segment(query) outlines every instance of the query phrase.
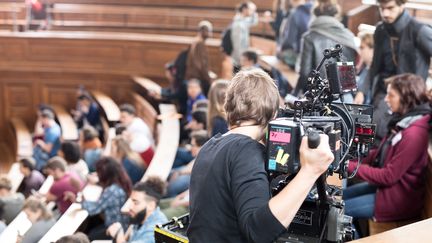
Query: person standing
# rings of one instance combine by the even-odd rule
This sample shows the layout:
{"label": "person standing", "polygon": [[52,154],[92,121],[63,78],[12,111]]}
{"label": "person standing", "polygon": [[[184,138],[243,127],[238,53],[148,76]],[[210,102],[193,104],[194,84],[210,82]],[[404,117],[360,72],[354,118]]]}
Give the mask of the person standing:
{"label": "person standing", "polygon": [[411,73],[419,75],[426,81],[430,65],[430,61],[432,54],[432,28],[431,26],[420,23],[411,16],[405,8],[405,4],[408,0],[378,0],[378,5],[382,20],[377,26],[374,35],[374,41],[375,45],[372,64],[365,80],[355,98],[355,103],[362,104],[366,93],[371,92],[372,102],[374,109],[374,120],[377,124],[376,137],[379,139],[384,137],[387,132],[387,124],[390,119],[387,106],[384,100],[386,94],[385,79],[396,74]]}
{"label": "person standing", "polygon": [[253,2],[247,1],[240,4],[237,8],[237,12],[233,20],[231,28],[231,38],[233,50],[232,49],[231,57],[233,58],[234,66],[239,67],[240,63],[241,54],[249,48],[250,44],[250,28],[253,26],[258,24],[258,15],[256,12],[256,6]]}

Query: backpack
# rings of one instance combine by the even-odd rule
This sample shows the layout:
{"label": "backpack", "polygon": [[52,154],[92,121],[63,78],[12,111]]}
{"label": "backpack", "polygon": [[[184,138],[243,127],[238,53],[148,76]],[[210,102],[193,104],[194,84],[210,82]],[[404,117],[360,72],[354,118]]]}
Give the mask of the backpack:
{"label": "backpack", "polygon": [[230,56],[233,50],[233,47],[231,37],[231,27],[228,27],[223,31],[221,41],[221,51],[226,54]]}

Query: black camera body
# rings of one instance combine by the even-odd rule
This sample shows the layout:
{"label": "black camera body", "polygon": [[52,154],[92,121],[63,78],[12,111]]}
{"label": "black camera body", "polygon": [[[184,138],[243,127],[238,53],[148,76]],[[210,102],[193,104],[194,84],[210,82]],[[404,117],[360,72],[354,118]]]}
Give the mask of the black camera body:
{"label": "black camera body", "polygon": [[[354,233],[351,227],[351,217],[344,215],[344,203],[341,198],[342,194],[342,189],[336,186],[330,186],[326,184],[326,177],[335,173],[339,174],[339,179],[353,177],[347,173],[347,167],[349,160],[355,159],[360,160],[367,155],[369,148],[374,142],[375,129],[376,125],[372,123],[372,117],[373,111],[371,106],[350,104],[344,104],[343,99],[344,93],[356,90],[355,70],[353,62],[341,62],[342,46],[338,45],[332,48],[324,50],[324,57],[316,69],[311,72],[307,80],[307,89],[303,97],[292,104],[291,108],[286,108],[279,111],[278,118],[269,123],[267,134],[267,159],[266,168],[268,172],[272,194],[276,195],[293,179],[300,168],[299,148],[303,136],[308,136],[309,147],[316,147],[319,143],[318,133],[328,134],[329,140],[329,145],[334,155],[334,159],[327,171],[320,177],[304,202],[287,230],[276,242],[343,242],[352,239]],[[327,78],[322,78],[319,71],[327,59],[336,59],[336,61],[328,61],[325,65],[326,74]]]}

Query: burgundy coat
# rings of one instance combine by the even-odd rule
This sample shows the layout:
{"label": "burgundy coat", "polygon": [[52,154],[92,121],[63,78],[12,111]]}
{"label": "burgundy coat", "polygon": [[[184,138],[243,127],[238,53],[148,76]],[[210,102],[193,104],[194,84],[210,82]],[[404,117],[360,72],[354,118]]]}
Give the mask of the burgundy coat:
{"label": "burgundy coat", "polygon": [[[389,144],[383,167],[379,168],[372,167],[368,165],[373,161],[377,155],[378,150],[371,150],[369,154],[364,160],[357,173],[357,177],[377,186],[378,186],[375,204],[375,219],[380,222],[403,220],[419,217],[424,203],[425,187],[426,178],[425,177],[426,168],[429,162],[428,149],[429,127],[428,122],[431,115],[426,115],[401,131],[402,137],[396,144]],[[358,162],[350,162],[348,169],[349,173],[353,172]]]}

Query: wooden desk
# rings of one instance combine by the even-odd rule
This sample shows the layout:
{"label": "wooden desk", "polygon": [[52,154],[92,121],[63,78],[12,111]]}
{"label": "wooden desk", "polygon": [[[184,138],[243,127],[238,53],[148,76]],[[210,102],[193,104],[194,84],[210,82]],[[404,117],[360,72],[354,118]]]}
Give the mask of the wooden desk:
{"label": "wooden desk", "polygon": [[425,220],[402,227],[398,228],[375,235],[357,240],[351,242],[355,243],[422,243],[431,242],[432,236],[432,218],[430,218]]}
{"label": "wooden desk", "polygon": [[57,241],[61,237],[74,234],[83,221],[87,218],[88,214],[87,210],[81,210],[81,205],[77,203],[73,203],[67,210],[59,219],[56,223],[43,237],[38,243],[49,243]]}
{"label": "wooden desk", "polygon": [[78,129],[76,124],[72,117],[62,106],[56,105],[51,105],[54,110],[56,114],[55,114],[60,124],[62,131],[61,137],[65,140],[78,140],[79,137],[78,133]]}
{"label": "wooden desk", "polygon": [[91,92],[92,96],[94,97],[96,101],[102,109],[105,114],[107,119],[110,124],[114,124],[120,120],[120,110],[116,103],[107,95],[100,91],[94,90],[92,91]]}
{"label": "wooden desk", "polygon": [[16,159],[27,157],[31,157],[33,152],[33,148],[32,137],[30,131],[27,127],[23,120],[22,120],[18,118],[14,118],[12,119],[11,119],[10,123],[14,131],[16,139],[16,150],[15,148],[16,154]]}

